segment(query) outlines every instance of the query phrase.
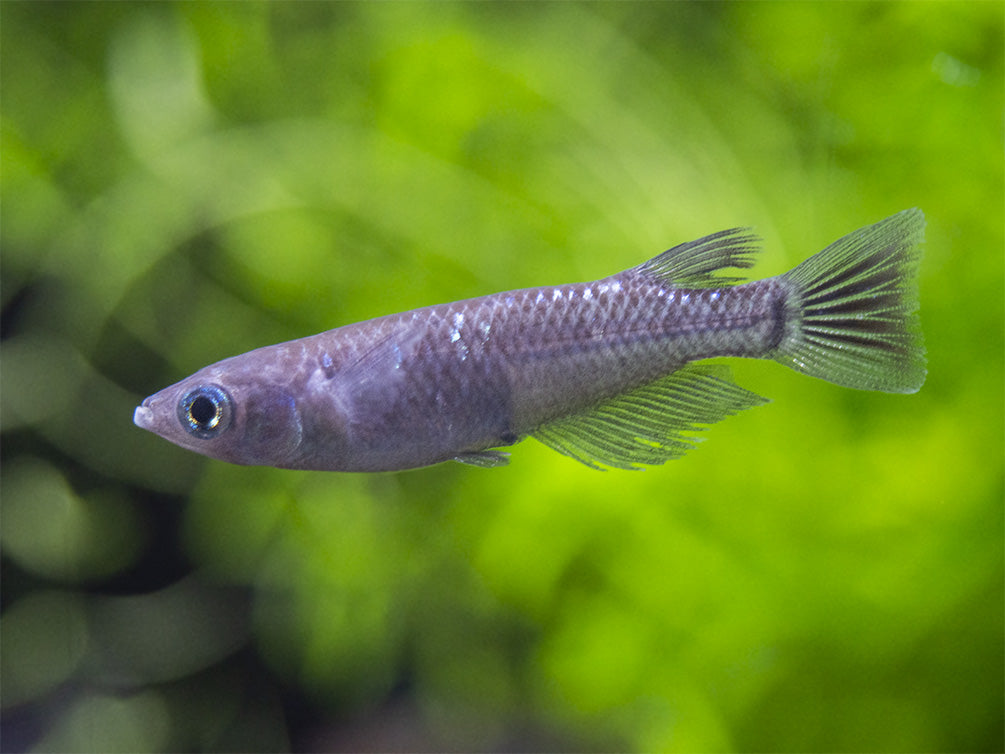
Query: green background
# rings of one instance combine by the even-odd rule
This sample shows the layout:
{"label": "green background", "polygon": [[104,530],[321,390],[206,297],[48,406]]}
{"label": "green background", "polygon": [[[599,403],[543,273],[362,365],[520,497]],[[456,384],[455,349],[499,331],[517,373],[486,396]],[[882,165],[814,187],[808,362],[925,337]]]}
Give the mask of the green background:
{"label": "green background", "polygon": [[[63,751],[262,750],[1001,751],[1003,747],[1003,3],[498,4],[48,4],[0,3],[2,71],[2,702],[4,750]],[[222,357],[385,313],[512,288],[595,279],[639,263],[671,245],[727,227],[752,225],[766,242],[753,277],[781,273],[842,234],[914,205],[929,218],[920,290],[930,376],[917,396],[849,391],[764,362],[733,362],[738,382],[774,401],[717,425],[687,458],[641,472],[594,472],[529,440],[514,449],[511,466],[490,471],[453,464],[399,474],[351,475],[234,467],[183,451],[132,426],[132,408],[145,396]]]}

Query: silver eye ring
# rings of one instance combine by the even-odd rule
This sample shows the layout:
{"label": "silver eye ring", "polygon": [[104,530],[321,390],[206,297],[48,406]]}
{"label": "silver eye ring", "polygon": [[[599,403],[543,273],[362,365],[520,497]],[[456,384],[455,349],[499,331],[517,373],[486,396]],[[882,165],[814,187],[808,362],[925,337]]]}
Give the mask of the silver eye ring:
{"label": "silver eye ring", "polygon": [[230,424],[233,413],[233,401],[228,392],[218,385],[209,384],[196,387],[183,396],[178,405],[178,419],[189,433],[203,439],[209,439],[224,431]]}

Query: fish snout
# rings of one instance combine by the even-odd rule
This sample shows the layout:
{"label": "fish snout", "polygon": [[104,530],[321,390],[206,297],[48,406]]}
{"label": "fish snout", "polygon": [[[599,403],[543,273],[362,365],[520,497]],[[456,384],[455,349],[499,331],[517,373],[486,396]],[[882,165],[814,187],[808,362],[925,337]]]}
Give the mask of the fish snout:
{"label": "fish snout", "polygon": [[135,409],[133,419],[135,425],[149,431],[153,431],[154,415],[152,409],[148,406],[149,398],[147,398]]}

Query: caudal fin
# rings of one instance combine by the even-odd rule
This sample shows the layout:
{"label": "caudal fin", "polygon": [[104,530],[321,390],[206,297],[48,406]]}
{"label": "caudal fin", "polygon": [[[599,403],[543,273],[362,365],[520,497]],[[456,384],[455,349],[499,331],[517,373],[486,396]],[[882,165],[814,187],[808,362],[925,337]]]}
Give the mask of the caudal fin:
{"label": "caudal fin", "polygon": [[926,377],[923,340],[918,315],[918,274],[925,223],[921,209],[909,209],[847,235],[784,275],[794,289],[787,306],[787,328],[775,356],[776,360],[803,373],[852,388],[904,393],[918,392]]}

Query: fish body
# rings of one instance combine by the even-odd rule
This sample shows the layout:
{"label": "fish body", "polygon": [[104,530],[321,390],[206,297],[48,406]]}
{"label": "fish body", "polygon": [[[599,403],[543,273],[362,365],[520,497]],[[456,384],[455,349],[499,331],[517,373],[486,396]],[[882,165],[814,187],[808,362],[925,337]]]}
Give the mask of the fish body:
{"label": "fish body", "polygon": [[593,282],[517,290],[394,314],[260,349],[220,361],[147,398],[135,412],[134,423],[190,450],[233,463],[320,470],[387,471],[413,468],[454,460],[485,466],[504,464],[508,455],[497,450],[531,436],[588,465],[633,468],[678,457],[695,443],[691,432],[766,400],[733,384],[727,368],[696,363],[711,357],[731,356],[775,359],[802,372],[855,388],[907,392],[919,390],[926,373],[917,316],[917,271],[924,220],[920,210],[908,210],[843,238],[783,276],[742,284],[714,272],[751,266],[757,240],[744,230],[724,231],[674,248],[635,268]]}

